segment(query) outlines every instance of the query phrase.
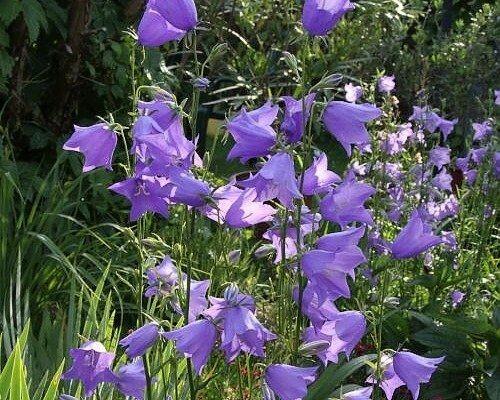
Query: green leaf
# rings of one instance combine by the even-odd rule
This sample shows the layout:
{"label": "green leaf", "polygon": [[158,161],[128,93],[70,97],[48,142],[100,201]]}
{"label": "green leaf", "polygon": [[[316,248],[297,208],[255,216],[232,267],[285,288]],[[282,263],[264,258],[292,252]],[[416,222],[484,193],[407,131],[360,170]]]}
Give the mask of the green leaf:
{"label": "green leaf", "polygon": [[18,0],[0,0],[0,19],[4,24],[8,26],[18,15],[22,9],[21,2]]}
{"label": "green leaf", "polygon": [[330,365],[309,389],[308,393],[304,400],[326,400],[344,381],[347,378],[359,369],[363,367],[376,358],[377,354],[369,354],[351,360],[345,364],[340,366],[332,364]]}
{"label": "green leaf", "polygon": [[491,377],[486,381],[485,385],[487,393],[490,399],[491,400],[500,400],[500,369],[497,368]]}
{"label": "green leaf", "polygon": [[45,12],[43,8],[38,0],[22,0],[22,8],[29,36],[31,42],[35,42],[39,35],[41,26],[45,31],[48,27],[48,23]]}
{"label": "green leaf", "polygon": [[61,376],[64,366],[65,361],[63,360],[60,365],[57,371],[53,377],[50,383],[46,393],[43,399],[44,400],[55,400],[57,396],[57,391]]}
{"label": "green leaf", "polygon": [[20,348],[16,346],[13,353],[14,357],[14,360],[10,385],[10,400],[29,400],[29,396],[27,384],[26,368],[23,362]]}

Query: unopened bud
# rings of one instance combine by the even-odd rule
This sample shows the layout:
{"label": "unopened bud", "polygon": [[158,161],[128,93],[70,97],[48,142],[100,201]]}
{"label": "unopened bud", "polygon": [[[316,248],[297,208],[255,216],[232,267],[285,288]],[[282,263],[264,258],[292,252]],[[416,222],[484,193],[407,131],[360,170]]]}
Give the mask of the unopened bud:
{"label": "unopened bud", "polygon": [[292,69],[298,76],[298,62],[295,56],[292,54],[286,51],[285,50],[282,54],[285,62],[290,69]]}
{"label": "unopened bud", "polygon": [[318,341],[314,341],[302,344],[298,349],[299,353],[307,357],[316,355],[321,352],[325,350],[330,346],[330,342],[329,342],[325,340],[316,340]]}
{"label": "unopened bud", "polygon": [[260,259],[266,257],[274,252],[275,250],[272,244],[264,244],[255,250],[254,255],[257,259]]}
{"label": "unopened bud", "polygon": [[238,286],[234,283],[232,283],[225,289],[224,294],[224,298],[228,304],[233,305],[237,303],[238,296],[239,294],[239,290]]}
{"label": "unopened bud", "polygon": [[238,263],[240,259],[241,254],[241,250],[240,249],[236,249],[229,252],[228,257],[229,261],[234,264]]}

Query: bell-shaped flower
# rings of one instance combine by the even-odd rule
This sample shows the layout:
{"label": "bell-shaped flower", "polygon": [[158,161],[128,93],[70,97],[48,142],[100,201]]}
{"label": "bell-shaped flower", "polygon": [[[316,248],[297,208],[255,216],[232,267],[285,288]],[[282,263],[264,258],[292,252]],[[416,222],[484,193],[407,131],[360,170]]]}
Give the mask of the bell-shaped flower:
{"label": "bell-shaped flower", "polygon": [[[321,299],[316,290],[314,285],[309,282],[303,290],[302,299],[302,305],[301,310],[304,315],[308,317],[313,326],[318,329],[328,320],[334,320],[339,312],[334,304],[332,299],[329,298]],[[298,287],[295,287],[293,291],[293,298],[296,303],[299,303],[299,292]]]}
{"label": "bell-shaped flower", "polygon": [[230,151],[228,155],[228,159],[239,158],[242,162],[246,162],[249,158],[261,157],[269,155],[272,147],[276,144],[276,138],[277,134],[271,126],[275,120],[279,111],[279,107],[268,102],[261,107],[255,110],[249,112],[243,108],[240,113],[231,119],[227,125],[228,130],[232,136],[236,143]]}
{"label": "bell-shaped flower", "polygon": [[234,185],[234,181],[232,181],[224,186],[217,188],[212,194],[212,198],[213,202],[209,203],[200,209],[203,214],[209,218],[221,224],[226,220],[227,213],[231,207],[238,199],[242,195],[244,191]]}
{"label": "bell-shaped flower", "polygon": [[169,255],[166,255],[160,264],[147,270],[146,272],[148,283],[148,287],[145,292],[145,297],[150,297],[158,295],[166,295],[171,293],[174,287],[178,282],[178,272]]}
{"label": "bell-shaped flower", "polygon": [[272,364],[266,368],[265,375],[265,380],[270,389],[283,400],[301,400],[307,395],[307,386],[316,380],[316,375],[317,367],[297,367],[285,364]]}
{"label": "bell-shaped flower", "polygon": [[361,86],[356,86],[351,83],[349,83],[344,86],[345,94],[346,101],[353,103],[354,103],[363,95],[363,91]]}
{"label": "bell-shaped flower", "polygon": [[131,396],[137,399],[142,400],[144,396],[144,392],[147,384],[143,362],[140,358],[135,361],[119,367],[118,371],[116,374],[115,385],[124,396]]}
{"label": "bell-shaped flower", "polygon": [[145,12],[139,24],[138,33],[139,43],[145,46],[152,47],[157,47],[169,41],[180,40],[189,31],[195,28],[198,21],[197,16],[197,11],[193,0],[172,0],[168,1],[156,0],[149,0],[147,4]]}
{"label": "bell-shaped flower", "polygon": [[443,141],[446,141],[449,135],[453,130],[455,125],[458,123],[458,119],[448,120],[441,118],[438,127],[441,132],[443,135]]}
{"label": "bell-shaped flower", "polygon": [[336,252],[346,247],[351,246],[357,246],[360,240],[364,235],[365,231],[365,227],[360,227],[356,228],[350,228],[343,231],[336,232],[324,235],[316,240],[316,245],[319,250],[323,250],[331,252]]}
{"label": "bell-shaped flower", "polygon": [[350,391],[342,395],[341,400],[370,400],[372,395],[373,389],[373,387],[361,387],[363,388],[356,389],[352,391]]}
{"label": "bell-shaped flower", "polygon": [[394,75],[390,76],[384,76],[380,77],[377,84],[378,90],[379,92],[388,94],[389,93],[395,88],[395,79]]}
{"label": "bell-shaped flower", "polygon": [[115,356],[112,352],[107,352],[103,345],[99,342],[93,341],[85,342],[80,348],[74,348],[70,350],[70,355],[73,359],[73,363],[69,370],[62,375],[63,379],[68,380],[72,379],[81,381],[83,385],[85,395],[90,396],[101,382],[115,382],[115,376],[111,370],[111,367]]}
{"label": "bell-shaped flower", "polygon": [[335,27],[343,16],[348,12],[354,10],[354,4],[347,0],[306,0],[303,7],[302,19],[302,23],[306,31],[312,36],[324,36]]}
{"label": "bell-shaped flower", "polygon": [[130,220],[135,221],[147,212],[159,213],[166,218],[168,217],[168,205],[165,199],[168,194],[165,186],[161,184],[159,180],[152,176],[144,175],[139,175],[111,185],[109,189],[127,198],[131,202]]}
{"label": "bell-shaped flower", "polygon": [[180,167],[172,166],[167,169],[168,182],[166,185],[169,200],[175,203],[179,203],[195,207],[200,207],[205,205],[211,193],[211,189],[207,183],[201,180],[195,178],[191,172]]}
{"label": "bell-shaped flower", "polygon": [[373,374],[369,376],[366,380],[367,383],[374,384],[378,383],[379,387],[383,390],[388,400],[392,400],[395,391],[400,387],[406,385],[395,372],[394,367],[392,362],[392,358],[382,354],[381,362],[383,369],[381,380],[378,382],[376,378]]}
{"label": "bell-shaped flower", "polygon": [[99,123],[88,127],[81,127],[74,124],[74,131],[71,137],[67,140],[63,146],[64,150],[79,152],[83,154],[85,158],[83,168],[83,172],[88,172],[98,167],[103,166],[111,171],[112,167],[112,161],[113,155],[117,142],[117,134],[109,128],[107,124],[103,123]]}
{"label": "bell-shaped flower", "polygon": [[393,360],[394,371],[397,375],[404,383],[412,394],[414,400],[419,398],[420,384],[429,382],[438,365],[444,361],[445,357],[433,358],[428,358],[416,355],[410,352],[400,351],[394,355]]}
{"label": "bell-shaped flower", "polygon": [[418,211],[414,210],[406,226],[401,231],[390,246],[393,257],[399,259],[412,258],[424,252],[442,242],[441,238],[433,234],[430,226],[423,221]]}
{"label": "bell-shaped flower", "polygon": [[462,292],[458,290],[454,290],[450,295],[452,302],[452,307],[455,308],[459,305],[461,304],[465,297],[465,293]]}
{"label": "bell-shaped flower", "polygon": [[423,127],[432,134],[438,128],[441,121],[441,117],[437,114],[428,106],[421,107],[413,106],[413,114],[408,119],[417,123]]}
{"label": "bell-shaped flower", "polygon": [[364,203],[375,193],[375,189],[370,185],[356,181],[351,173],[339,186],[328,193],[320,202],[320,211],[322,215],[326,220],[338,223],[342,227],[352,222],[360,222],[369,225],[373,224],[372,213],[364,207]]}
{"label": "bell-shaped flower", "polygon": [[325,340],[331,344],[328,347],[317,354],[319,358],[323,361],[325,365],[329,362],[338,363],[338,354],[344,353],[348,358],[363,336],[366,330],[366,321],[364,317],[360,312],[354,311],[346,311],[344,312],[339,312],[332,321],[327,321],[319,328],[313,326],[306,329],[304,335],[305,342],[313,342],[319,340]]}
{"label": "bell-shaped flower", "polygon": [[167,339],[175,341],[176,349],[186,357],[191,358],[194,369],[199,376],[202,369],[206,364],[214,347],[217,337],[217,330],[215,325],[210,320],[202,319],[190,323],[184,327],[161,334]]}
{"label": "bell-shaped flower", "polygon": [[125,353],[131,358],[139,357],[146,353],[147,350],[155,344],[159,337],[159,326],[156,322],[151,322],[146,324],[140,328],[134,331],[119,342],[120,345],[126,348]]}
{"label": "bell-shaped flower", "polygon": [[341,182],[341,178],[337,174],[332,171],[328,170],[328,160],[325,153],[321,152],[317,157],[315,157],[311,165],[305,170],[303,179],[302,190],[302,194],[310,196],[316,194],[322,194],[328,192],[333,184]]}
{"label": "bell-shaped flower", "polygon": [[325,108],[323,116],[323,121],[327,129],[333,136],[344,148],[349,157],[351,154],[351,145],[362,145],[370,143],[370,138],[365,124],[381,116],[381,110],[370,103],[358,104],[340,101],[330,101]]}
{"label": "bell-shaped flower", "polygon": [[281,130],[284,132],[288,142],[293,143],[300,141],[304,133],[304,129],[309,118],[311,109],[316,95],[316,93],[310,93],[303,99],[296,100],[292,97],[288,96],[281,97],[285,104],[285,108],[284,119],[281,125]]}
{"label": "bell-shaped flower", "polygon": [[294,163],[292,157],[287,153],[282,152],[274,155],[269,159],[256,175],[252,176],[246,180],[239,182],[240,185],[247,188],[254,188],[257,194],[257,200],[264,201],[276,198],[285,206],[290,209],[294,207],[293,203],[293,199],[303,197],[300,193],[295,175]]}
{"label": "bell-shaped flower", "polygon": [[430,165],[434,166],[439,170],[441,170],[443,166],[444,166],[450,163],[450,155],[451,151],[449,148],[445,147],[436,147],[429,152],[429,161]]}
{"label": "bell-shaped flower", "polygon": [[443,168],[432,180],[432,182],[433,186],[439,189],[443,190],[452,191],[451,183],[452,181],[452,176],[447,172],[445,168]]}
{"label": "bell-shaped flower", "polygon": [[273,215],[278,211],[271,206],[256,199],[257,197],[256,189],[247,189],[241,193],[239,197],[232,204],[227,211],[225,217],[225,223],[232,228],[244,228],[252,226],[258,223],[271,221],[273,219]]}
{"label": "bell-shaped flower", "polygon": [[493,131],[493,129],[489,120],[487,120],[481,123],[473,123],[472,125],[474,132],[473,141],[480,141],[484,139],[490,135]]}

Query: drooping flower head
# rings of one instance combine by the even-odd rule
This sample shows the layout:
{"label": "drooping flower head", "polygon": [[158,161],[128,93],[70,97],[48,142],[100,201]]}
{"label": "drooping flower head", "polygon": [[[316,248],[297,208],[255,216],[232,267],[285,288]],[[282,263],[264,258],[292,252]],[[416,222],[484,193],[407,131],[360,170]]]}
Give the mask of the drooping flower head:
{"label": "drooping flower head", "polygon": [[175,203],[179,203],[195,207],[200,207],[206,204],[211,192],[209,185],[205,182],[196,178],[191,172],[180,167],[172,166],[167,169],[167,174],[168,181],[165,186],[169,200]]}
{"label": "drooping flower head", "polygon": [[316,194],[327,193],[333,184],[341,182],[341,178],[337,174],[332,171],[328,170],[328,160],[325,153],[321,152],[318,156],[315,157],[311,165],[306,170],[304,173],[302,189],[302,194],[310,196]]}
{"label": "drooping flower head", "polygon": [[178,274],[177,269],[173,263],[170,256],[166,255],[159,265],[148,269],[146,273],[148,282],[148,287],[145,292],[145,297],[150,297],[158,295],[166,295],[171,293],[174,287],[178,282]]}
{"label": "drooping flower head", "polygon": [[443,190],[452,191],[451,182],[452,184],[452,176],[447,172],[445,168],[443,168],[432,180],[432,184],[437,188]]}
{"label": "drooping flower head", "polygon": [[121,366],[116,374],[115,384],[119,391],[125,396],[131,396],[137,399],[142,400],[144,396],[144,392],[146,387],[146,377],[142,358],[140,358],[133,362],[122,366]]}
{"label": "drooping flower head", "polygon": [[437,244],[441,243],[441,238],[433,234],[430,226],[423,221],[418,211],[414,210],[406,226],[403,228],[394,241],[391,246],[391,251],[394,258],[399,259],[412,258],[426,251]]}
{"label": "drooping flower head", "polygon": [[241,193],[241,194],[228,209],[224,218],[226,223],[233,228],[245,228],[254,225],[258,223],[271,221],[273,219],[273,215],[278,211],[271,206],[262,202],[262,201],[257,200],[257,194],[255,189],[247,189]]}
{"label": "drooping flower head", "polygon": [[302,196],[299,190],[294,167],[293,158],[287,153],[281,152],[272,156],[260,170],[257,174],[244,181],[238,183],[247,188],[254,188],[257,194],[257,200],[264,201],[276,198],[284,205],[288,208],[294,208],[293,199],[301,198]]}
{"label": "drooping flower head", "polygon": [[202,319],[193,322],[179,329],[163,333],[162,335],[167,339],[175,341],[176,349],[186,357],[191,358],[194,369],[198,375],[200,374],[202,369],[207,363],[216,341],[217,337],[217,330],[214,324],[210,320]]}
{"label": "drooping flower head", "polygon": [[311,36],[323,36],[333,29],[344,15],[348,12],[354,9],[354,5],[348,0],[306,0],[303,7],[302,22],[304,27]]}
{"label": "drooping flower head", "polygon": [[307,386],[313,382],[316,378],[317,367],[307,367],[305,368],[297,367],[285,364],[274,364],[267,367],[265,374],[265,380],[270,389],[283,400],[299,400],[304,398],[307,393]]}
{"label": "drooping flower head", "polygon": [[167,1],[157,0],[149,0],[147,4],[145,12],[139,24],[138,33],[139,43],[145,46],[152,47],[160,46],[169,41],[179,40],[186,35],[187,32],[195,28],[198,20],[196,7],[193,0],[171,0]]}
{"label": "drooping flower head", "polygon": [[446,147],[436,147],[429,152],[429,163],[434,166],[439,170],[441,170],[443,166],[449,164],[450,162],[450,157],[451,149],[450,149]]}
{"label": "drooping flower head", "polygon": [[156,322],[152,322],[144,325],[138,329],[134,331],[119,342],[120,345],[126,348],[125,353],[131,358],[139,357],[146,353],[147,350],[155,344],[159,337],[159,326]]}
{"label": "drooping flower head", "polygon": [[351,155],[351,145],[356,145],[360,146],[370,142],[370,138],[367,130],[364,124],[381,116],[381,111],[373,105],[368,103],[358,104],[340,101],[330,101],[325,109],[323,116],[323,121],[327,129],[333,136],[344,148],[349,156]]}
{"label": "drooping flower head", "polygon": [[310,93],[303,99],[296,100],[292,97],[288,96],[281,97],[285,104],[285,114],[284,119],[281,125],[281,130],[284,132],[289,143],[295,143],[301,140],[304,132],[304,128],[309,118],[311,108],[315,99],[316,93]]}
{"label": "drooping flower head", "polygon": [[112,161],[113,155],[117,142],[117,136],[115,132],[110,129],[105,123],[99,123],[88,127],[81,127],[74,124],[74,131],[71,137],[67,140],[63,146],[64,150],[79,152],[83,154],[85,159],[83,167],[83,172],[87,172],[103,165],[108,170],[112,170]]}
{"label": "drooping flower head", "polygon": [[275,120],[279,111],[279,107],[268,102],[261,107],[252,111],[247,111],[243,108],[240,113],[231,119],[227,125],[227,129],[231,134],[236,143],[230,151],[228,155],[228,159],[240,158],[241,162],[246,162],[249,158],[262,157],[270,154],[270,150],[276,143],[276,138],[277,134],[271,126]]}
{"label": "drooping flower head", "polygon": [[62,375],[62,378],[66,380],[73,379],[82,381],[84,391],[86,396],[90,396],[101,382],[114,382],[115,376],[111,370],[111,367],[115,356],[113,353],[107,352],[103,345],[99,342],[94,341],[90,341],[85,343],[79,348],[70,349],[70,355],[73,359],[73,363],[69,370]]}

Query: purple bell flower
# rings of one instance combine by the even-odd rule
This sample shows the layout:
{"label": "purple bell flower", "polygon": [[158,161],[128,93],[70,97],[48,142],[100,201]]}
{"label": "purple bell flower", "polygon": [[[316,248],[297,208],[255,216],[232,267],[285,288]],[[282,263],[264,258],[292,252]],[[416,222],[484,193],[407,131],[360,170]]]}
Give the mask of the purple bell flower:
{"label": "purple bell flower", "polygon": [[125,396],[131,396],[137,399],[142,400],[144,396],[144,392],[146,387],[146,377],[142,358],[131,363],[121,366],[116,374],[115,384],[119,391]]}
{"label": "purple bell flower", "polygon": [[374,223],[370,211],[364,207],[364,203],[375,193],[375,189],[368,184],[357,182],[352,175],[348,175],[340,185],[325,196],[320,203],[320,211],[322,215],[326,220],[338,223],[342,228],[352,222],[360,222],[370,225]]}
{"label": "purple bell flower", "polygon": [[87,127],[81,127],[74,124],[74,131],[71,137],[67,140],[63,146],[64,150],[74,151],[82,153],[85,159],[83,167],[83,172],[87,172],[103,165],[108,170],[112,170],[112,161],[113,155],[117,142],[117,136],[115,132],[110,129],[104,122]]}
{"label": "purple bell flower", "polygon": [[174,0],[166,2],[161,0],[149,0],[147,4],[145,12],[139,24],[138,31],[139,43],[145,46],[152,47],[157,47],[169,41],[180,40],[189,31],[195,28],[198,21],[196,8],[193,0]]}
{"label": "purple bell flower", "polygon": [[351,83],[349,83],[344,86],[345,94],[346,92],[345,97],[346,101],[353,103],[354,103],[363,95],[363,91],[361,86],[356,86]]}
{"label": "purple bell flower", "polygon": [[212,199],[214,204],[210,203],[200,209],[203,214],[212,220],[222,224],[226,219],[227,214],[229,210],[238,199],[245,191],[235,186],[232,180],[229,184],[217,188],[212,194]]}
{"label": "purple bell flower", "polygon": [[328,170],[328,160],[325,153],[321,152],[317,157],[315,157],[311,165],[305,170],[303,179],[302,192],[304,195],[311,196],[315,194],[320,194],[328,192],[334,183],[340,183],[341,179],[337,174],[332,171]]}
{"label": "purple bell flower", "polygon": [[445,147],[436,147],[429,152],[429,163],[434,166],[439,170],[441,170],[443,166],[449,164],[450,162],[450,155],[451,151],[449,148]]}
{"label": "purple bell flower", "polygon": [[146,324],[140,328],[134,331],[119,342],[120,345],[126,348],[125,353],[131,358],[139,357],[146,353],[147,350],[155,344],[159,337],[159,326],[156,322],[151,322]]}
{"label": "purple bell flower", "polygon": [[200,207],[206,204],[208,198],[211,194],[211,190],[209,186],[206,182],[196,179],[191,172],[179,167],[171,166],[173,167],[168,167],[168,182],[166,185],[168,198],[173,202],[184,204],[194,207]]}
{"label": "purple bell flower", "polygon": [[381,363],[384,367],[382,378],[379,383],[375,377],[376,376],[370,375],[366,380],[367,383],[375,384],[378,383],[379,387],[383,390],[388,400],[392,400],[395,391],[400,387],[405,385],[405,384],[394,371],[394,367],[391,358],[387,356],[383,355],[382,358]]}
{"label": "purple bell flower", "polygon": [[485,147],[480,147],[482,148],[472,149],[470,151],[470,158],[474,163],[478,165],[482,163],[483,160],[487,153],[488,149]]}
{"label": "purple bell flower", "polygon": [[495,105],[500,105],[500,90],[496,90],[494,91],[495,99]]}
{"label": "purple bell flower", "polygon": [[147,270],[148,287],[145,292],[145,297],[150,297],[158,295],[166,295],[171,293],[178,280],[178,274],[177,269],[171,259],[167,254],[159,265]]}
{"label": "purple bell flower", "polygon": [[438,365],[444,361],[445,357],[433,358],[426,358],[409,352],[401,351],[395,354],[393,358],[393,364],[395,373],[405,384],[412,394],[414,400],[419,398],[420,384],[429,382]]}
{"label": "purple bell flower", "polygon": [[166,187],[161,185],[159,181],[154,177],[145,175],[129,178],[123,181],[111,185],[109,189],[127,198],[131,202],[130,220],[135,221],[148,211],[161,214],[163,217],[168,218],[168,208],[166,200],[167,194]]}
{"label": "purple bell flower", "polygon": [[373,387],[363,387],[343,394],[342,400],[370,400],[373,391]]}
{"label": "purple bell flower", "polygon": [[294,164],[291,156],[287,153],[282,152],[274,155],[269,159],[256,175],[252,176],[246,180],[238,183],[247,188],[255,188],[257,195],[257,200],[264,201],[276,198],[285,206],[290,209],[294,208],[293,199],[301,198],[302,196],[297,185],[297,180],[295,176]]}
{"label": "purple bell flower", "polygon": [[370,138],[367,130],[364,124],[381,116],[381,111],[373,105],[368,103],[361,104],[357,104],[340,101],[330,101],[325,109],[323,116],[323,121],[327,129],[333,136],[344,147],[349,157],[351,154],[351,144],[359,146],[370,142]]}
{"label": "purple bell flower", "polygon": [[332,252],[336,252],[344,248],[351,246],[357,246],[360,240],[364,235],[365,231],[365,227],[359,227],[357,228],[350,228],[343,231],[328,234],[321,237],[317,240],[316,244],[318,249]]}
{"label": "purple bell flower", "polygon": [[288,96],[281,97],[285,104],[285,112],[284,119],[281,125],[281,130],[284,132],[289,143],[295,143],[301,140],[304,132],[304,128],[309,118],[310,113],[316,94],[317,93],[310,93],[303,99],[296,100],[292,97]]}
{"label": "purple bell flower", "polygon": [[422,125],[425,129],[431,133],[434,133],[439,126],[441,119],[429,106],[420,107],[416,106],[413,106],[413,114],[409,118],[410,121],[414,121]]}
{"label": "purple bell flower", "polygon": [[186,357],[191,359],[193,363],[193,366],[197,374],[200,375],[203,368],[207,363],[216,341],[217,337],[217,330],[214,324],[210,320],[201,319],[193,322],[179,329],[168,332],[164,332],[162,335],[167,339],[175,341],[176,349]]}
{"label": "purple bell flower", "polygon": [[432,201],[428,202],[426,206],[426,210],[428,214],[429,219],[433,219],[437,221],[440,221],[447,217],[456,216],[459,210],[459,204],[457,198],[453,195],[451,195],[442,202],[436,202]]}
{"label": "purple bell flower", "polygon": [[93,341],[85,342],[80,348],[74,348],[70,350],[70,355],[73,359],[73,363],[69,370],[62,375],[62,379],[68,380],[73,379],[82,381],[84,389],[85,396],[90,396],[101,382],[115,382],[115,376],[111,370],[111,367],[115,356],[113,353],[107,352],[103,345],[99,342]]}
{"label": "purple bell flower", "polygon": [[452,191],[452,189],[451,185],[452,179],[451,175],[447,172],[445,168],[443,168],[432,180],[432,184],[437,188],[443,190]]}
{"label": "purple bell flower", "polygon": [[465,297],[465,293],[462,292],[458,290],[454,290],[450,295],[452,302],[452,307],[455,308],[459,306],[461,304]]}
{"label": "purple bell flower", "polygon": [[395,239],[391,246],[391,251],[394,258],[399,259],[412,258],[426,251],[432,247],[442,242],[441,238],[432,234],[430,226],[423,221],[417,210],[414,210],[406,226],[401,231]]}
{"label": "purple bell flower", "polygon": [[255,189],[246,189],[229,208],[225,216],[225,221],[231,228],[245,228],[254,225],[258,223],[271,221],[273,219],[273,215],[278,211],[271,206],[260,201],[256,200],[257,194]]}
{"label": "purple bell flower", "polygon": [[337,25],[341,18],[348,12],[354,10],[354,5],[348,0],[306,0],[304,4],[302,18],[302,23],[306,31],[312,36],[324,36]]}
{"label": "purple bell flower", "polygon": [[395,79],[394,75],[390,76],[383,76],[379,78],[378,83],[378,90],[379,92],[388,94],[389,93],[395,88]]}
{"label": "purple bell flower", "polygon": [[448,120],[441,118],[441,119],[438,126],[439,129],[443,135],[443,141],[446,141],[449,135],[453,130],[455,125],[458,123],[458,119]]}
{"label": "purple bell flower", "polygon": [[495,152],[493,155],[493,171],[496,178],[496,179],[500,179],[500,152]]}
{"label": "purple bell flower", "polygon": [[[331,298],[320,299],[320,297],[316,291],[314,284],[308,283],[303,292],[302,299],[302,305],[301,310],[304,315],[308,317],[313,326],[317,329],[321,328],[325,322],[335,319],[339,313]],[[293,298],[296,303],[298,303],[299,295],[298,287],[295,287],[293,291]]]}
{"label": "purple bell flower", "polygon": [[275,120],[279,111],[279,107],[274,105],[269,101],[261,107],[255,110],[248,112],[243,108],[240,113],[230,120],[227,127],[236,143],[230,151],[228,155],[228,159],[239,158],[244,164],[249,158],[261,157],[269,155],[272,147],[276,144],[276,138],[277,134],[271,126]]}
{"label": "purple bell flower", "polygon": [[307,395],[307,386],[316,380],[316,375],[317,367],[310,367],[304,368],[283,364],[274,364],[267,367],[265,374],[265,380],[270,389],[283,400],[301,400]]}
{"label": "purple bell flower", "polygon": [[484,139],[490,135],[493,131],[493,129],[489,120],[488,120],[481,123],[473,123],[472,125],[474,132],[473,141],[480,141]]}

